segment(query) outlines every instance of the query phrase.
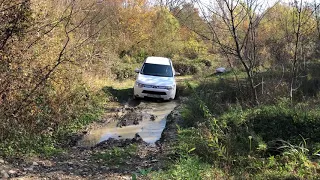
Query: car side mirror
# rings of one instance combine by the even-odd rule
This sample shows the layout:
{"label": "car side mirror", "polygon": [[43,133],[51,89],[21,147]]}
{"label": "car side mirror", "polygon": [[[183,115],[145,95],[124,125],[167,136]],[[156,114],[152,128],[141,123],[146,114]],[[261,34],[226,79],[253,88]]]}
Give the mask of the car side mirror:
{"label": "car side mirror", "polygon": [[136,73],[139,73],[140,71],[139,67],[138,69],[137,67],[135,70]]}
{"label": "car side mirror", "polygon": [[175,72],[175,76],[180,76],[181,74],[179,72]]}

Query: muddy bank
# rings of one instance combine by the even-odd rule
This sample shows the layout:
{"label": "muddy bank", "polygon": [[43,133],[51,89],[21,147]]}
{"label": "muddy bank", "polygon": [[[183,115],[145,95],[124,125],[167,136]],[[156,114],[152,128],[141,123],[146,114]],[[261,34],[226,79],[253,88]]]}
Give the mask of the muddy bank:
{"label": "muddy bank", "polygon": [[111,138],[107,140],[103,141],[92,147],[90,148],[93,149],[109,149],[115,147],[125,147],[131,144],[137,143],[138,144],[143,144],[147,145],[140,136],[139,134],[136,134],[134,138],[130,139],[117,139]]}

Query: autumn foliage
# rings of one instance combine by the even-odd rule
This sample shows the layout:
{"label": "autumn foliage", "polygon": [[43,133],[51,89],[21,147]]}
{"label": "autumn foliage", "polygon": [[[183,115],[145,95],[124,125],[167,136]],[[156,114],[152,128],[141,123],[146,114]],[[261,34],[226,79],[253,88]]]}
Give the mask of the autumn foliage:
{"label": "autumn foliage", "polygon": [[[22,136],[45,134],[75,120],[79,115],[97,107],[106,102],[105,98],[97,98],[100,89],[92,87],[89,80],[107,78],[111,79],[132,78],[131,68],[140,63],[148,56],[165,56],[169,57],[186,69],[192,68],[194,73],[202,71],[197,68],[197,62],[208,62],[211,67],[211,62],[228,67],[233,70],[247,71],[248,80],[245,85],[250,84],[254,97],[253,101],[259,104],[260,82],[261,78],[259,73],[268,70],[280,70],[289,77],[282,82],[286,88],[291,84],[290,93],[295,92],[300,86],[299,76],[307,63],[319,58],[320,31],[319,24],[319,8],[317,4],[278,4],[259,13],[249,4],[240,3],[229,12],[223,12],[228,5],[228,1],[216,1],[220,6],[212,6],[207,10],[201,9],[198,2],[190,3],[182,1],[164,4],[159,1],[152,3],[146,0],[15,0],[2,0],[0,4],[0,141],[16,139]],[[271,87],[276,87],[276,82],[270,82]],[[287,96],[290,90],[286,89]]]}

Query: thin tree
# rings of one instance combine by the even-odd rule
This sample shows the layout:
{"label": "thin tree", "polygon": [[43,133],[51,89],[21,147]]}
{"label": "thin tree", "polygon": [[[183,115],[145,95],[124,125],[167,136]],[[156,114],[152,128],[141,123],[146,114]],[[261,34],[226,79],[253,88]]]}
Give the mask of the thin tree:
{"label": "thin tree", "polygon": [[319,5],[315,5],[313,11],[309,8],[308,4],[304,3],[303,0],[294,0],[291,3],[292,9],[293,7],[292,14],[292,22],[288,25],[292,26],[293,32],[293,39],[294,37],[292,52],[293,52],[293,56],[290,62],[291,67],[290,72],[291,76],[290,77],[289,92],[289,96],[292,102],[294,94],[294,93],[301,85],[301,83],[297,80],[300,76],[300,74],[301,66],[304,61],[305,64],[305,54],[308,52],[305,50],[304,43],[305,39],[308,39],[305,30],[306,29],[312,28],[313,27],[309,27],[308,22],[309,23],[312,16],[316,11]]}
{"label": "thin tree", "polygon": [[[259,85],[255,80],[256,73],[260,64],[258,53],[258,44],[257,40],[258,34],[258,28],[260,23],[267,11],[260,13],[262,5],[258,0],[248,0],[244,1],[236,0],[216,0],[216,6],[211,6],[205,5],[199,1],[197,1],[200,7],[206,6],[202,9],[202,13],[207,11],[212,14],[211,17],[207,17],[206,20],[213,37],[212,40],[222,50],[222,54],[228,58],[232,57],[236,59],[242,66],[246,73],[249,86],[251,93],[253,104],[259,104],[257,88]],[[229,36],[231,40],[228,40]]]}
{"label": "thin tree", "polygon": [[320,53],[320,49],[319,51],[320,45],[320,7],[319,9],[320,4],[319,0],[314,0],[313,5],[313,9],[316,22],[316,30],[317,28],[316,39],[315,39],[317,46],[315,51],[318,56]]}

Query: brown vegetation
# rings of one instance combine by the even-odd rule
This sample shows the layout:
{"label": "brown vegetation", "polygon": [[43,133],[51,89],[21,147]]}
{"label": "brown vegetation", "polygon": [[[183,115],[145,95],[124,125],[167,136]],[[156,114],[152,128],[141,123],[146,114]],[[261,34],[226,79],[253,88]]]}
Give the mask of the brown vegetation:
{"label": "brown vegetation", "polygon": [[[22,136],[48,134],[53,130],[78,118],[80,114],[97,107],[103,98],[96,98],[100,91],[90,86],[87,79],[112,78],[124,79],[135,77],[132,70],[148,56],[167,56],[172,58],[186,74],[198,73],[204,70],[211,71],[216,64],[229,66],[239,80],[238,70],[246,72],[247,81],[237,81],[238,89],[244,94],[250,93],[251,104],[258,104],[277,95],[288,96],[293,100],[301,97],[299,93],[306,73],[306,64],[316,61],[319,57],[319,3],[308,4],[302,1],[293,1],[289,4],[279,3],[269,8],[261,9],[259,2],[254,0],[242,1],[233,1],[217,0],[215,4],[206,6],[200,1],[189,3],[185,1],[158,1],[152,4],[145,0],[102,0],[98,1],[84,0],[20,0],[16,1],[2,0],[0,6],[0,141],[6,140],[11,143],[11,140]],[[264,80],[266,76],[271,76],[266,71],[272,72],[273,80]]]}

